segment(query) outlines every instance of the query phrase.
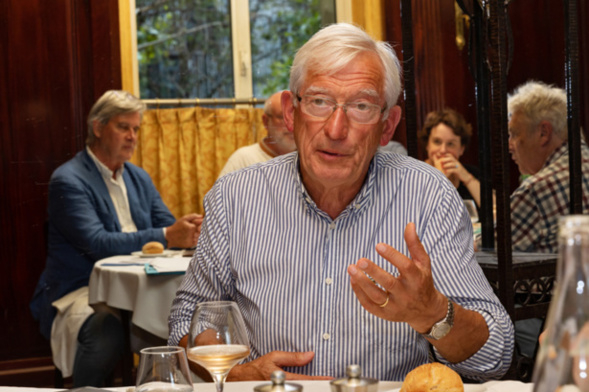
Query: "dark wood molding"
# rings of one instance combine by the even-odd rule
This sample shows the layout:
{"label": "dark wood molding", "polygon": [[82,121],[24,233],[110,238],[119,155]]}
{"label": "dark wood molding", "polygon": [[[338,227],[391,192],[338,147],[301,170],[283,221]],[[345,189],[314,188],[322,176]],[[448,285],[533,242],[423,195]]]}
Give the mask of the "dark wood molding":
{"label": "dark wood molding", "polygon": [[[0,256],[4,269],[0,279],[0,360],[5,361],[50,356],[49,344],[38,332],[39,325],[33,320],[28,306],[38,279],[45,264],[45,227],[48,184],[52,171],[83,148],[86,134],[86,116],[93,102],[107,89],[121,88],[118,18],[118,0],[85,1],[71,0],[52,2],[41,0],[5,0],[0,3],[0,81],[0,125],[2,153],[0,159],[2,194],[0,210],[0,245],[4,251]],[[22,386],[35,385],[23,382]]]}

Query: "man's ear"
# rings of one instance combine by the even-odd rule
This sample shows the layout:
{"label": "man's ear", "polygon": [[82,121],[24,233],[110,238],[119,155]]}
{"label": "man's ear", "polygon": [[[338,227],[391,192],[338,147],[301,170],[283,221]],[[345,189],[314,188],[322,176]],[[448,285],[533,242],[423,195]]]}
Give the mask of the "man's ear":
{"label": "man's ear", "polygon": [[92,132],[93,132],[95,137],[98,138],[102,137],[101,136],[103,125],[100,121],[96,120],[93,120],[92,125]]}
{"label": "man's ear", "polygon": [[380,141],[380,145],[384,146],[387,145],[390,140],[392,140],[398,124],[399,124],[401,116],[401,110],[400,106],[396,105],[389,109],[389,113],[387,118],[383,126],[383,132]]}
{"label": "man's ear", "polygon": [[548,144],[552,141],[553,135],[554,130],[552,124],[548,121],[544,120],[538,125],[539,129],[540,145],[544,146],[544,145]]}
{"label": "man's ear", "polygon": [[289,132],[293,132],[294,128],[294,101],[293,103],[294,95],[289,91],[284,90],[281,96],[281,104],[283,113],[283,117],[285,125]]}
{"label": "man's ear", "polygon": [[263,113],[262,116],[262,121],[264,126],[268,131],[269,123],[269,117],[265,114],[267,113]]}

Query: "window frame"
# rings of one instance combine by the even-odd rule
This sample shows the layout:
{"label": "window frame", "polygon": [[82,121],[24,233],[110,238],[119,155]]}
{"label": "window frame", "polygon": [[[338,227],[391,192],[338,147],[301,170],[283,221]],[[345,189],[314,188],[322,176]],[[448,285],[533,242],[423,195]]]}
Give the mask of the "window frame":
{"label": "window frame", "polygon": [[[234,97],[226,98],[253,98],[253,86],[251,56],[249,0],[231,0],[231,13],[234,83]],[[119,10],[119,25],[121,60],[121,71],[122,89],[130,92],[140,98],[138,61],[137,56],[137,40],[136,7],[135,0],[118,0]],[[384,20],[382,14],[384,10],[384,0],[335,0],[337,22],[344,22],[353,23],[365,28],[367,32],[377,39],[383,40]],[[247,17],[238,17],[241,15],[247,15]],[[208,98],[206,97],[193,97],[197,98]]]}

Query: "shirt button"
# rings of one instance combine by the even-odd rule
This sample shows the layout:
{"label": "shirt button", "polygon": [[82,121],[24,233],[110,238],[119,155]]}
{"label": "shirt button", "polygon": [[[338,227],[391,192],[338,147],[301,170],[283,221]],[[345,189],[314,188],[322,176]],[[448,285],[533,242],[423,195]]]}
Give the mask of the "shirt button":
{"label": "shirt button", "polygon": [[360,209],[361,205],[359,204],[355,204],[354,206],[356,210]]}
{"label": "shirt button", "polygon": [[324,340],[329,340],[330,338],[330,334],[328,333],[324,333],[322,336]]}
{"label": "shirt button", "polygon": [[333,230],[335,227],[335,222],[333,222],[329,225],[329,229]]}
{"label": "shirt button", "polygon": [[327,285],[331,285],[333,282],[332,278],[327,278],[326,277],[325,282]]}

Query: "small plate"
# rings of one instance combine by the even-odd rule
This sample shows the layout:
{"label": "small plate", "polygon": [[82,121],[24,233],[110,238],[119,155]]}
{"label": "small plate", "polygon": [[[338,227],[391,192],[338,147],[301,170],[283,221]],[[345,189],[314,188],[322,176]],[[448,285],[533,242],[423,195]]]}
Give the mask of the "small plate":
{"label": "small plate", "polygon": [[144,253],[141,251],[132,252],[131,255],[146,258],[166,257],[170,257],[176,253],[175,251],[171,250],[164,250],[163,253],[151,254]]}

